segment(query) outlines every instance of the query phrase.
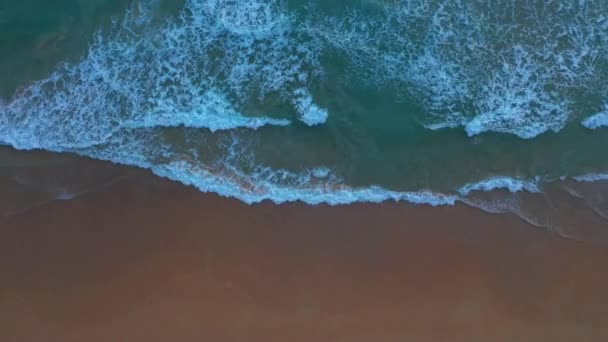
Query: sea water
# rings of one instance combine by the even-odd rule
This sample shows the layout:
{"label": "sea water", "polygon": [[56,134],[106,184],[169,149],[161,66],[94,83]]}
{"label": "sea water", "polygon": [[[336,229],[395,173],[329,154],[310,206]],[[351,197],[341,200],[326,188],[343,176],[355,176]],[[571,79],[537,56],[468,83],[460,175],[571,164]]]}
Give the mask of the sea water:
{"label": "sea water", "polygon": [[[249,203],[264,201],[338,205],[359,202],[406,201],[419,204],[452,205],[460,201],[493,212],[514,212],[538,225],[547,225],[522,204],[521,197],[542,195],[549,184],[561,182],[605,181],[608,170],[608,113],[608,2],[597,0],[562,1],[518,0],[368,0],[334,1],[228,0],[136,0],[56,1],[28,0],[0,6],[0,142],[22,150],[39,149],[72,153],[153,170],[154,174]],[[604,207],[604,198],[595,196],[592,207]]]}

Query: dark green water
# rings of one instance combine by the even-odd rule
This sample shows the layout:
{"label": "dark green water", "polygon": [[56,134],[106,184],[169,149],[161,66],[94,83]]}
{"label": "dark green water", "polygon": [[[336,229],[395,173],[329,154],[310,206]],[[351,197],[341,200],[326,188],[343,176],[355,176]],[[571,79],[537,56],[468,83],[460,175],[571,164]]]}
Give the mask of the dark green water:
{"label": "dark green water", "polygon": [[[451,204],[459,200],[471,202],[476,193],[496,189],[542,194],[548,184],[571,177],[602,178],[608,171],[608,137],[606,101],[608,90],[608,3],[601,1],[422,1],[305,1],[199,0],[175,1],[64,0],[58,1],[27,0],[0,6],[0,95],[0,141],[17,149],[40,149],[77,154],[152,169],[155,173],[213,192],[251,202],[264,200],[340,204],[362,201],[404,200],[418,203]],[[522,209],[504,204],[504,199],[477,205],[498,213]]]}

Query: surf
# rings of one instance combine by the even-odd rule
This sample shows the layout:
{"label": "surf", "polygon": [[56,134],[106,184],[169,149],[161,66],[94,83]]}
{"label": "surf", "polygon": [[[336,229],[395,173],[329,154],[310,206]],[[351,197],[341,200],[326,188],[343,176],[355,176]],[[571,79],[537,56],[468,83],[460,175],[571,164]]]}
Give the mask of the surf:
{"label": "surf", "polygon": [[[595,129],[605,125],[605,112],[584,119],[607,90],[601,71],[608,48],[608,5],[599,1],[582,1],[563,5],[499,1],[484,5],[470,1],[382,1],[364,6],[349,4],[338,14],[321,11],[319,3],[299,7],[284,1],[224,0],[187,0],[177,14],[162,17],[156,1],[137,2],[126,14],[95,34],[87,51],[79,60],[62,62],[48,77],[21,86],[11,98],[0,100],[0,142],[18,149],[41,149],[71,153],[151,170],[157,175],[250,204],[269,201],[279,204],[298,201],[313,205],[343,205],[358,202],[376,203],[390,201],[440,206],[464,203],[492,212],[514,212],[540,225],[544,224],[523,211],[519,198],[541,195],[555,172],[567,178],[574,174],[559,169],[553,170],[495,167],[490,157],[485,163],[450,152],[452,143],[467,153],[479,144],[493,144],[505,150],[502,139],[542,139],[545,133],[561,134],[571,122]],[[381,104],[389,102],[402,116],[419,115],[398,135],[390,135],[396,130]],[[449,186],[437,185],[447,173],[420,169],[462,159]],[[383,169],[404,173],[403,177],[384,178]],[[590,99],[590,104],[579,106],[581,94]],[[498,159],[498,153],[489,148],[480,150]],[[577,179],[603,180],[602,176],[581,176]],[[483,166],[482,171],[466,164],[470,160]],[[444,142],[442,148],[434,148],[435,140]],[[541,41],[531,41],[529,36],[543,37]]]}

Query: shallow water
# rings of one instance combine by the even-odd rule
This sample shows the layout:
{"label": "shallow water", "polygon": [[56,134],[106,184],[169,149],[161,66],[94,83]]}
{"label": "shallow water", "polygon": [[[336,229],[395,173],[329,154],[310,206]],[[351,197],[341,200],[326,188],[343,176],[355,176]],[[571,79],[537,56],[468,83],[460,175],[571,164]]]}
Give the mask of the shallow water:
{"label": "shallow water", "polygon": [[[551,196],[550,184],[567,182],[574,176],[608,174],[606,112],[608,37],[608,4],[602,1],[451,1],[256,1],[252,0],[120,1],[64,1],[60,4],[31,0],[0,7],[0,71],[2,75],[0,111],[0,141],[17,149],[40,149],[77,154],[151,169],[157,174],[250,203],[261,201],[343,204],[361,201],[401,200],[444,206],[461,201],[495,212],[513,212],[540,226],[563,226],[553,202],[536,199]],[[603,199],[591,196],[588,209],[603,205]],[[498,189],[509,190],[486,197],[485,192]],[[526,197],[536,204],[529,210]],[[588,214],[602,217],[595,209]]]}

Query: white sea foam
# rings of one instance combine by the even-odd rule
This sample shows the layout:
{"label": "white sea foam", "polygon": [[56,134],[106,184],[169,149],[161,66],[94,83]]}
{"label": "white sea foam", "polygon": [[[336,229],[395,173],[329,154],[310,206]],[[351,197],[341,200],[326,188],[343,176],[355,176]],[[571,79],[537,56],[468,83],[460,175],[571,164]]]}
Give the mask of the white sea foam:
{"label": "white sea foam", "polygon": [[431,129],[435,129],[460,126],[466,120],[462,112],[458,109],[459,103],[469,95],[468,83],[460,80],[464,77],[460,74],[459,66],[446,59],[433,49],[427,47],[424,52],[413,61],[409,66],[410,69],[407,75],[408,81],[412,83],[415,87],[415,91],[422,99],[422,101],[429,113],[434,118],[426,118],[426,121],[433,122],[424,126]]}
{"label": "white sea foam", "polygon": [[592,174],[587,174],[573,177],[573,179],[579,182],[588,182],[603,181],[608,180],[608,174],[596,174],[590,173]]}
{"label": "white sea foam", "polygon": [[[87,55],[78,63],[64,65],[49,77],[26,87],[0,106],[0,140],[20,148],[81,148],[102,143],[122,127],[185,126],[216,130],[240,127],[258,128],[264,125],[286,125],[287,119],[251,118],[238,112],[242,104],[274,93],[293,106],[300,120],[309,125],[318,125],[327,121],[327,110],[317,105],[307,89],[310,82],[323,73],[320,56],[328,46],[342,51],[370,82],[377,86],[396,81],[405,92],[418,98],[428,111],[424,126],[433,129],[463,125],[469,136],[495,130],[529,139],[549,130],[558,131],[566,124],[573,107],[570,91],[598,75],[594,67],[608,56],[608,4],[602,1],[586,0],[565,4],[536,6],[527,2],[494,1],[486,7],[463,0],[423,2],[416,0],[384,1],[386,12],[373,16],[350,10],[345,16],[322,19],[312,16],[300,23],[291,16],[282,1],[230,0],[187,0],[178,18],[159,25],[152,22],[155,1],[142,2],[137,11],[129,11],[122,21],[117,21],[110,33],[97,35]],[[583,121],[583,125],[592,128],[603,126],[608,121],[604,112]]]}
{"label": "white sea foam", "polygon": [[544,79],[545,75],[539,64],[531,60],[530,53],[521,47],[516,46],[513,51],[514,59],[513,64],[504,63],[500,72],[494,74],[482,87],[481,95],[475,103],[479,114],[466,124],[465,129],[468,135],[472,136],[487,131],[491,131],[515,134],[522,138],[532,138],[548,130],[558,131],[564,126],[568,116],[567,108],[568,102],[544,90],[548,81]]}
{"label": "white sea foam", "polygon": [[[507,177],[496,177],[465,185],[458,190],[459,195],[439,193],[427,190],[413,191],[398,191],[376,186],[351,186],[346,184],[328,168],[323,166],[297,171],[275,169],[261,165],[250,151],[241,144],[237,135],[229,136],[228,140],[217,143],[223,152],[219,153],[219,159],[209,163],[202,162],[194,156],[184,156],[182,152],[174,152],[171,146],[159,144],[160,135],[152,130],[131,130],[112,137],[112,142],[103,146],[97,146],[76,152],[97,158],[110,160],[116,163],[126,164],[150,169],[159,176],[171,179],[195,187],[203,192],[212,192],[226,197],[235,198],[247,203],[256,203],[268,200],[278,204],[298,201],[310,204],[320,204],[339,205],[360,202],[378,203],[388,201],[401,201],[418,204],[426,204],[434,206],[453,205],[457,201],[467,202],[467,196],[475,191],[491,192],[496,189],[506,189],[512,192],[536,192],[540,191],[536,182],[519,180]],[[164,161],[158,161],[160,155]]]}
{"label": "white sea foam", "polygon": [[591,129],[596,129],[608,126],[608,106],[605,106],[602,112],[598,113],[587,118],[582,121],[581,124],[585,127]]}
{"label": "white sea foam", "polygon": [[299,120],[303,122],[309,126],[313,126],[320,125],[326,122],[328,117],[328,113],[326,109],[321,108],[314,103],[311,95],[307,89],[300,88],[295,91],[293,100],[296,111],[299,113]]}
{"label": "white sea foam", "polygon": [[429,191],[409,192],[397,192],[374,186],[357,188],[340,185],[313,186],[309,185],[297,186],[285,186],[261,179],[251,180],[225,177],[225,175],[218,176],[203,168],[182,162],[175,162],[165,165],[153,166],[152,171],[157,175],[181,182],[187,185],[191,185],[203,192],[212,192],[227,197],[237,198],[242,201],[250,204],[269,200],[277,204],[298,201],[314,205],[318,204],[341,205],[361,202],[378,203],[388,201],[403,201],[418,204],[426,204],[435,206],[448,205],[453,205],[457,197],[434,193]]}
{"label": "white sea foam", "polygon": [[509,177],[504,177],[493,177],[478,182],[467,184],[460,188],[458,191],[461,195],[466,196],[475,191],[481,191],[486,192],[498,189],[505,189],[511,192],[516,192],[525,191],[533,193],[540,192],[536,181],[514,179]]}
{"label": "white sea foam", "polygon": [[173,127],[206,128],[213,132],[220,130],[227,130],[237,128],[244,128],[257,129],[264,126],[288,126],[291,122],[286,119],[274,119],[266,117],[246,117],[239,114],[233,116],[228,120],[220,114],[215,112],[176,112],[169,115],[166,113],[162,113],[154,115],[147,115],[138,121],[126,122],[121,127],[134,128]]}
{"label": "white sea foam", "polygon": [[312,175],[317,178],[328,178],[330,175],[331,171],[329,168],[325,167],[317,167],[312,170]]}
{"label": "white sea foam", "polygon": [[205,6],[209,8],[213,6],[213,10],[219,14],[219,19],[222,25],[231,32],[239,34],[247,34],[262,35],[269,34],[276,26],[281,25],[288,20],[286,15],[282,13],[276,13],[277,3],[274,1],[264,2],[252,0],[214,0],[205,2]]}
{"label": "white sea foam", "polygon": [[[296,172],[253,165],[238,169],[229,159],[246,160],[243,154],[228,153],[226,159],[205,163],[193,155],[179,154],[163,138],[158,127],[182,126],[217,131],[243,127],[255,129],[265,125],[288,125],[288,119],[244,116],[241,109],[272,94],[294,108],[299,120],[311,126],[325,123],[329,112],[315,103],[308,86],[323,73],[319,55],[329,46],[345,54],[375,87],[396,83],[405,94],[416,97],[429,113],[425,123],[431,128],[463,126],[469,135],[496,130],[529,139],[548,130],[559,131],[567,122],[571,100],[567,94],[583,81],[595,77],[594,68],[606,49],[607,20],[597,15],[608,8],[603,2],[587,1],[543,7],[540,11],[524,11],[511,1],[497,1],[489,8],[461,0],[418,1],[391,1],[386,13],[370,16],[353,12],[342,18],[330,18],[316,26],[313,18],[300,27],[281,1],[229,0],[187,0],[178,18],[158,25],[151,20],[153,7],[130,12],[107,33],[99,33],[85,57],[77,63],[63,65],[49,77],[25,87],[8,100],[0,102],[0,141],[21,149],[41,148],[59,151],[71,151],[96,158],[152,169],[156,174],[249,203],[264,201],[340,204],[394,200],[447,206],[477,191],[504,189],[514,192],[539,192],[538,183],[498,176],[458,188],[458,195],[440,194],[429,191],[397,191],[377,186],[349,186],[336,179],[329,168],[319,167]],[[526,14],[516,18],[501,17],[518,12]],[[562,40],[554,47],[558,35]]]}
{"label": "white sea foam", "polygon": [[323,166],[297,171],[269,168],[258,163],[253,155],[238,140],[238,135],[230,135],[216,146],[222,151],[213,162],[203,162],[194,155],[185,155],[183,151],[175,151],[172,146],[161,144],[162,136],[159,131],[152,129],[129,129],[111,137],[108,143],[78,150],[70,150],[79,154],[117,163],[149,169],[156,175],[193,186],[203,192],[215,193],[225,197],[234,198],[250,204],[268,200],[278,204],[297,201],[312,204],[342,205],[360,202],[378,203],[388,201],[399,201],[436,206],[452,205],[458,200],[458,196],[436,193],[428,190],[412,191],[396,191],[376,186],[348,186],[328,168]]}
{"label": "white sea foam", "polygon": [[176,152],[172,146],[162,144],[162,133],[156,129],[150,128],[122,130],[108,139],[106,143],[81,149],[70,149],[64,150],[116,163],[149,169],[158,176],[170,179],[195,187],[201,191],[215,193],[225,197],[234,198],[250,204],[269,200],[278,204],[290,202],[302,202],[314,205],[320,204],[341,205],[361,202],[378,203],[389,201],[397,201],[435,206],[454,205],[458,200],[491,211],[506,210],[505,202],[492,203],[488,201],[473,201],[467,197],[474,191],[490,192],[497,189],[506,189],[512,192],[539,192],[536,182],[518,180],[507,177],[496,177],[465,185],[458,190],[459,195],[453,194],[444,194],[428,190],[412,191],[398,191],[376,186],[350,186],[334,175],[329,168],[321,166],[296,172],[282,169],[275,169],[260,165],[238,140],[234,134],[229,142],[220,142],[218,146],[223,146],[224,152],[219,154],[219,159],[210,163],[206,163],[197,159],[196,155],[184,155],[185,152]]}
{"label": "white sea foam", "polygon": [[290,121],[286,119],[274,119],[266,117],[246,117],[239,113],[221,94],[211,91],[202,95],[196,99],[197,103],[192,103],[189,107],[190,111],[185,112],[181,111],[177,111],[179,107],[174,101],[156,101],[153,112],[149,112],[133,121],[122,122],[121,126],[132,128],[172,127],[181,126],[193,128],[207,128],[213,132],[219,130],[227,130],[241,127],[245,128],[256,129],[267,125],[282,126],[290,125]]}
{"label": "white sea foam", "polygon": [[[182,159],[152,167],[152,171],[157,175],[191,185],[204,192],[212,192],[227,197],[236,198],[247,203],[256,203],[268,200],[278,204],[297,201],[315,205],[319,204],[340,205],[361,202],[378,203],[388,201],[402,201],[418,204],[426,204],[434,206],[453,205],[458,197],[424,190],[411,192],[394,191],[377,186],[356,187],[347,185],[328,168],[323,166],[297,171],[271,168],[260,164],[251,153],[240,144],[237,137],[233,136],[230,140],[221,144],[225,149],[221,162],[215,162],[213,167],[207,167],[198,162],[192,163]],[[242,164],[246,161],[249,171],[244,172]],[[234,166],[239,163],[241,167]]]}
{"label": "white sea foam", "polygon": [[[342,21],[334,18],[327,21],[327,29],[321,35],[337,49],[346,53],[357,70],[368,82],[392,84],[396,81],[403,92],[418,98],[428,112],[422,124],[429,129],[463,126],[469,136],[491,131],[513,134],[523,138],[533,138],[545,132],[561,130],[572,116],[577,115],[574,93],[579,90],[589,91],[588,84],[600,80],[601,74],[596,68],[600,61],[606,62],[608,51],[608,2],[597,0],[584,0],[565,3],[543,3],[500,0],[484,3],[460,0],[441,0],[429,2],[414,0],[383,1],[387,11],[381,19],[355,12]],[[593,89],[600,94],[606,89]]]}
{"label": "white sea foam", "polygon": [[297,30],[291,27],[291,21],[278,1],[264,2],[249,0],[188,0],[178,19],[161,24],[152,24],[154,6],[144,6],[135,11],[129,11],[122,21],[117,21],[109,33],[98,33],[86,56],[79,63],[63,65],[49,77],[23,88],[6,103],[0,105],[0,141],[25,149],[39,148],[76,149],[104,143],[111,136],[124,127],[184,126],[220,130],[242,127],[255,129],[265,125],[288,125],[288,120],[263,117],[248,117],[239,113],[239,107],[246,102],[273,92],[280,94],[295,105],[305,121],[316,124],[322,121],[325,112],[305,97],[295,101],[290,98],[294,92],[308,82],[316,69],[318,49],[313,41],[303,42],[297,38]]}

